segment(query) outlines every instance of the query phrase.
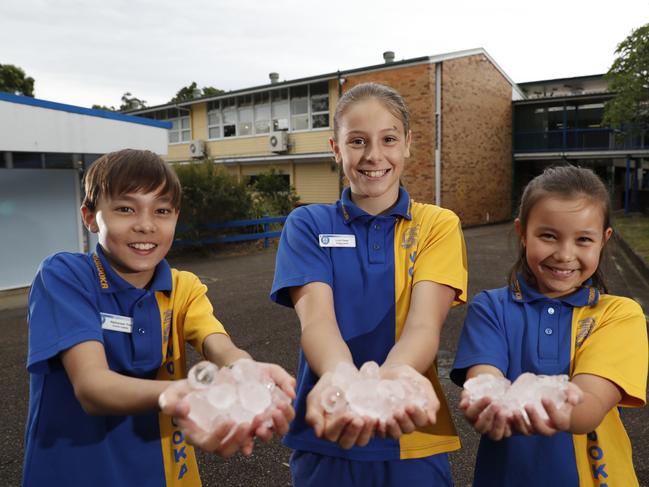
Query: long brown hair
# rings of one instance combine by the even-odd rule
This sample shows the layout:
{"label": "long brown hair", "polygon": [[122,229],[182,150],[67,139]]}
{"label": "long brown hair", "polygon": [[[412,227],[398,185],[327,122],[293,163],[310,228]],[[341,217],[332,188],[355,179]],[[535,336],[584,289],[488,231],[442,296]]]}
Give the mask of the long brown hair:
{"label": "long brown hair", "polygon": [[[587,198],[601,206],[604,219],[602,233],[611,226],[611,220],[610,197],[604,184],[598,176],[590,169],[567,165],[546,168],[543,173],[530,181],[523,192],[517,217],[520,223],[520,231],[524,236],[527,228],[528,218],[532,208],[542,199],[551,196],[558,196],[562,198]],[[519,272],[529,284],[537,287],[536,279],[528,265],[526,257],[526,249],[519,235],[519,244],[520,250],[518,259],[510,270],[509,277],[509,285],[514,287]],[[606,246],[601,251],[598,267],[592,277],[592,285],[604,293],[608,292],[601,267],[605,252]]]}

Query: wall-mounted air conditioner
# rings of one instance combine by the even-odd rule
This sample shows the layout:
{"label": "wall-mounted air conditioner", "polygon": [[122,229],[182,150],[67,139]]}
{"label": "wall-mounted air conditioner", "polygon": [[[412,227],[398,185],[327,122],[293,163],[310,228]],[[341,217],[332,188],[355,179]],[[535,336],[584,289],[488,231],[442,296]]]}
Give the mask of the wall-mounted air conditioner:
{"label": "wall-mounted air conditioner", "polygon": [[189,151],[192,158],[200,158],[204,157],[205,153],[205,146],[204,141],[200,140],[192,140],[189,145]]}
{"label": "wall-mounted air conditioner", "polygon": [[285,131],[280,131],[276,132],[273,132],[269,135],[268,140],[269,150],[272,152],[284,152],[288,150],[288,133]]}

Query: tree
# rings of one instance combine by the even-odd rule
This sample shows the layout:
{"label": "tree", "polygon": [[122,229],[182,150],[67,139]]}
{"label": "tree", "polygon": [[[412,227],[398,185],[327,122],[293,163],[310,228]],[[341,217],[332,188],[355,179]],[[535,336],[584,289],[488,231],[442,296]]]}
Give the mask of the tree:
{"label": "tree", "polygon": [[633,30],[629,36],[617,46],[615,53],[617,57],[605,77],[609,84],[609,89],[615,94],[614,98],[608,101],[605,106],[603,123],[612,127],[622,127],[625,132],[635,134],[646,130],[649,124],[649,23],[637,29]]}
{"label": "tree", "polygon": [[109,111],[116,111],[116,108],[113,106],[107,107],[109,106],[94,104],[92,105],[92,109],[95,109]]}
{"label": "tree", "polygon": [[31,77],[27,77],[23,69],[14,65],[6,64],[4,65],[0,64],[0,91],[5,92],[32,97],[34,97],[33,91],[35,80]]}
{"label": "tree", "polygon": [[170,101],[170,103],[176,103],[185,101],[189,101],[206,96],[211,96],[220,94],[225,92],[224,91],[210,86],[204,87],[201,89],[197,87],[197,84],[194,80],[191,84],[180,89],[176,94]]}
{"label": "tree", "polygon": [[135,97],[129,92],[125,92],[121,99],[122,103],[119,109],[121,111],[138,110],[136,109],[146,108],[146,101]]}

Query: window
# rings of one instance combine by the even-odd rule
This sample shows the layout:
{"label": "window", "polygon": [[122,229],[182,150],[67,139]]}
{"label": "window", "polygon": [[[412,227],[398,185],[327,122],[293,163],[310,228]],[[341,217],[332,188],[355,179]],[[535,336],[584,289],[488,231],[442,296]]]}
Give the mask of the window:
{"label": "window", "polygon": [[288,117],[289,113],[288,93],[288,89],[279,89],[271,92],[271,110],[273,131],[285,130],[289,129]]}
{"label": "window", "polygon": [[270,119],[271,121],[270,112],[271,114],[270,105],[270,95],[268,92],[256,93],[254,99],[254,109],[255,131],[256,134],[265,134],[270,132]]}
{"label": "window", "polygon": [[290,103],[291,109],[291,130],[305,130],[309,128],[309,113],[308,115],[309,108],[308,85],[299,86],[291,88],[291,99]]}
{"label": "window", "polygon": [[222,118],[220,106],[220,101],[214,101],[208,102],[207,108],[208,128],[208,139],[217,139],[223,136],[222,122]]}
{"label": "window", "polygon": [[235,97],[222,100],[223,137],[232,137],[237,135],[236,128],[237,119],[236,98]]}
{"label": "window", "polygon": [[329,127],[329,104],[328,81],[312,84],[308,84],[287,88],[282,88],[251,94],[235,96],[208,102],[207,110],[208,139],[269,134],[272,131],[286,130],[297,131]]}
{"label": "window", "polygon": [[321,83],[313,84],[310,86],[311,102],[311,128],[324,128],[329,127],[329,103],[328,84],[326,81]]}
{"label": "window", "polygon": [[172,126],[168,133],[168,139],[170,144],[187,142],[191,140],[190,110],[182,108],[170,108],[137,115],[147,118],[171,122]]}
{"label": "window", "polygon": [[172,123],[172,127],[170,128],[168,133],[169,143],[178,143],[187,142],[191,140],[190,120],[189,116],[180,117],[168,120],[168,121]]}

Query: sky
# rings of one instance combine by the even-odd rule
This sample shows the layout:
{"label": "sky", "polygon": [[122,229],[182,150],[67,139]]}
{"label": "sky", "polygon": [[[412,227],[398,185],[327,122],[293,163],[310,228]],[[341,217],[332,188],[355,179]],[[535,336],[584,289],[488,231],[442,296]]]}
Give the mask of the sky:
{"label": "sky", "polygon": [[147,102],[148,107],[167,103],[179,89],[196,81],[199,87],[210,86],[230,91],[269,83],[269,72],[278,72],[282,81],[383,63],[382,52],[392,50],[399,60],[483,47],[513,81],[520,82],[606,73],[614,59],[616,46],[636,28],[649,22],[649,0],[547,0],[534,2],[509,0],[232,0],[0,0],[0,64],[16,64],[35,80],[36,98],[88,107],[94,104],[118,107],[125,91]]}

